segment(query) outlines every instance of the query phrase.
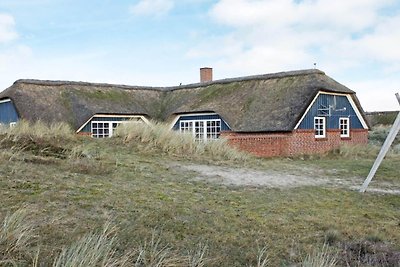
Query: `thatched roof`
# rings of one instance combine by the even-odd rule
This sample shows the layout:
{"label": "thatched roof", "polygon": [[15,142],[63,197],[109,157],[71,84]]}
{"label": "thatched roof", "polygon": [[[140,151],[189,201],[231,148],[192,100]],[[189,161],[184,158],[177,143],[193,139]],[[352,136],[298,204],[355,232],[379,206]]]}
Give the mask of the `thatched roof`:
{"label": "thatched roof", "polygon": [[205,83],[201,83],[171,87],[146,87],[77,82],[26,80],[18,80],[11,87],[0,93],[0,99],[8,97],[12,99],[21,117],[29,120],[58,121],[66,121],[77,129],[92,116],[96,114],[141,114],[157,120],[166,120],[175,114],[197,112],[217,112],[229,124],[233,131],[243,132],[288,131],[293,130],[296,124],[317,93],[321,91],[351,94],[361,111],[361,107],[353,91],[335,81],[319,70],[305,70],[219,80]]}

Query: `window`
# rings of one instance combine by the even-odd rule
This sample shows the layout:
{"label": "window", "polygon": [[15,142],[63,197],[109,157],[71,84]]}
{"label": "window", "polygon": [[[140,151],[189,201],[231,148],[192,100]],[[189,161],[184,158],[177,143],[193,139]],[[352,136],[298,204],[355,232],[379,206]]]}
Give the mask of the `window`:
{"label": "window", "polygon": [[193,131],[193,122],[191,121],[181,121],[180,124],[180,131],[184,133],[192,133]]}
{"label": "window", "polygon": [[92,137],[97,138],[104,138],[113,136],[114,131],[115,131],[119,124],[124,123],[128,123],[132,121],[115,121],[111,122],[107,121],[93,121],[91,124],[92,133]]}
{"label": "window", "polygon": [[106,122],[92,122],[92,137],[97,138],[101,138],[110,137],[110,123]]}
{"label": "window", "polygon": [[339,118],[339,122],[340,136],[343,137],[350,137],[350,122],[349,118]]}
{"label": "window", "polygon": [[17,126],[16,125],[16,122],[10,122],[9,124],[10,128],[13,127]]}
{"label": "window", "polygon": [[326,118],[324,117],[314,117],[314,122],[315,138],[325,138],[326,136],[326,131],[325,122]]}
{"label": "window", "polygon": [[219,138],[221,130],[221,120],[219,119],[214,119],[210,120],[196,120],[188,121],[186,120],[180,121],[180,132],[192,134],[196,141],[202,141],[213,140]]}

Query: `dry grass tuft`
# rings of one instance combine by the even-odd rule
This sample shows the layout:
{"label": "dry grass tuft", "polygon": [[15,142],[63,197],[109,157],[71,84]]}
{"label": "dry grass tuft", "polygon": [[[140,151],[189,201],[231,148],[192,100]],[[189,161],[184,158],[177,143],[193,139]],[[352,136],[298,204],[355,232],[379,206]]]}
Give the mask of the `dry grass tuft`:
{"label": "dry grass tuft", "polygon": [[168,125],[164,123],[153,122],[151,125],[135,123],[124,124],[118,127],[115,136],[122,139],[125,144],[140,144],[142,149],[149,151],[156,149],[158,149],[169,155],[184,155],[188,156],[199,155],[205,155],[217,158],[232,160],[247,160],[250,156],[227,145],[226,140],[221,139],[207,142],[208,143],[196,142],[191,135],[179,133],[170,129]]}
{"label": "dry grass tuft", "polygon": [[179,256],[177,256],[168,245],[161,245],[161,239],[160,234],[157,230],[153,230],[152,236],[151,236],[150,240],[144,242],[144,244],[140,246],[136,253],[135,258],[134,266],[146,266],[159,267],[178,266],[182,266],[186,258]]}
{"label": "dry grass tuft", "polygon": [[40,139],[40,140],[45,139],[59,140],[61,139],[66,140],[70,140],[75,138],[75,134],[69,125],[65,123],[53,123],[49,125],[44,123],[40,121],[33,123],[27,121],[21,120],[14,127],[6,128],[1,128],[1,134],[6,135],[7,138],[15,141],[24,138],[29,138],[33,140]]}
{"label": "dry grass tuft", "polygon": [[329,248],[325,243],[322,248],[323,249],[318,249],[316,250],[312,253],[308,255],[301,265],[303,267],[330,267],[337,266],[337,259],[335,255],[332,255],[332,253],[329,249]]}
{"label": "dry grass tuft", "polygon": [[196,250],[192,251],[189,252],[188,259],[188,267],[202,267],[206,266],[207,262],[209,262],[209,259],[206,258],[206,256],[208,252],[208,247],[207,245],[199,244]]}
{"label": "dry grass tuft", "polygon": [[115,228],[111,226],[108,222],[104,227],[103,231],[99,234],[95,233],[87,234],[75,243],[68,247],[64,248],[55,260],[53,264],[54,267],[82,267],[101,266],[105,267],[120,266],[126,266],[130,256],[129,254],[117,257],[115,247],[116,243],[115,232]]}
{"label": "dry grass tuft", "polygon": [[0,229],[0,265],[9,264],[16,265],[18,261],[27,256],[28,256],[31,245],[35,236],[34,233],[34,226],[32,222],[28,219],[27,210],[21,209],[11,214],[6,216]]}

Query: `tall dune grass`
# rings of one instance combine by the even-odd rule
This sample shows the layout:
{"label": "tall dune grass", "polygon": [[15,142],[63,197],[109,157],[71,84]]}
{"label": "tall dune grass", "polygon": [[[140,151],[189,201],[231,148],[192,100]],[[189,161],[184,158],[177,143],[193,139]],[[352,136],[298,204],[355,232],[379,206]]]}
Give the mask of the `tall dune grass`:
{"label": "tall dune grass", "polygon": [[117,128],[115,136],[122,139],[125,144],[139,144],[143,150],[151,150],[158,149],[170,155],[207,155],[212,157],[233,160],[247,160],[250,156],[233,148],[228,145],[226,140],[220,139],[207,142],[196,142],[191,135],[179,133],[170,129],[168,125],[164,123],[153,122],[151,125],[135,123],[130,123],[121,125]]}
{"label": "tall dune grass", "polygon": [[329,248],[325,243],[322,248],[314,250],[311,254],[308,255],[302,263],[301,266],[304,267],[332,267],[337,266],[337,259],[336,255],[333,255]]}
{"label": "tall dune grass", "polygon": [[76,242],[69,246],[64,248],[56,258],[53,264],[53,267],[91,267],[100,266],[104,267],[123,266],[128,266],[129,254],[116,256],[116,245],[115,228],[111,227],[110,223],[107,223],[101,233],[91,233],[84,236]]}
{"label": "tall dune grass", "polygon": [[68,124],[62,122],[58,123],[47,124],[43,122],[39,121],[33,123],[24,120],[20,120],[15,126],[11,127],[1,127],[0,133],[5,137],[14,141],[22,138],[39,139],[60,139],[69,140],[74,138],[75,134],[72,129]]}
{"label": "tall dune grass", "polygon": [[26,210],[22,209],[11,214],[6,216],[0,228],[0,266],[7,265],[17,265],[21,258],[25,258],[28,256],[31,244],[32,244],[35,237],[34,232],[34,225],[28,218],[28,214]]}

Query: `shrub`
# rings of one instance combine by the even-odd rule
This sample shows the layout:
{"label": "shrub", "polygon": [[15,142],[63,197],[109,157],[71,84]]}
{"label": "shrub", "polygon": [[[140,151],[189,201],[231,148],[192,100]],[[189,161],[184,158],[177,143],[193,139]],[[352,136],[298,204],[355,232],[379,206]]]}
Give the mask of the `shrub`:
{"label": "shrub", "polygon": [[[384,126],[380,125],[375,127],[369,132],[369,136],[368,137],[371,144],[380,146],[383,144],[387,137],[391,128],[391,126]],[[393,145],[395,145],[400,144],[400,135],[398,134],[395,139],[393,143]]]}
{"label": "shrub", "polygon": [[339,232],[336,230],[328,230],[325,235],[324,237],[325,241],[326,244],[331,245],[332,245],[337,242],[340,241],[341,237]]}

